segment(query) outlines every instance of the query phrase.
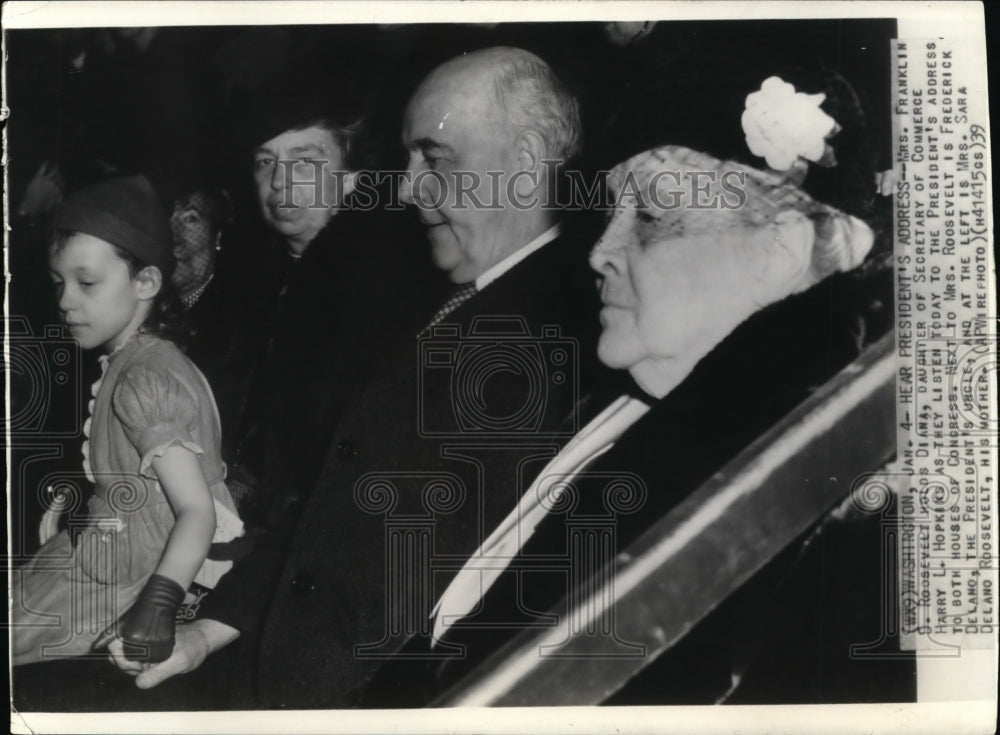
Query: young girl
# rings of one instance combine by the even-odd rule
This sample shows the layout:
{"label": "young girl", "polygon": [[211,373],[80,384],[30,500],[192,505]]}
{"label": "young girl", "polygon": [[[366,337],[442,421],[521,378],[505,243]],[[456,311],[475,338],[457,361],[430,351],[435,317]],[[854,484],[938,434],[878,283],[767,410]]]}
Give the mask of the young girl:
{"label": "young girl", "polygon": [[87,654],[118,636],[128,659],[152,663],[167,659],[174,648],[174,618],[192,581],[211,588],[233,563],[206,560],[211,546],[241,535],[243,529],[226,486],[220,452],[220,426],[212,393],[198,369],[165,336],[170,328],[171,304],[168,281],[174,267],[170,226],[153,189],[143,176],[110,179],[72,195],[54,213],[55,234],[48,258],[63,321],[83,349],[101,349],[102,376],[93,387],[89,418],[84,426],[83,469],[95,486],[85,516],[48,540],[26,565],[14,571],[12,614],[13,665]]}

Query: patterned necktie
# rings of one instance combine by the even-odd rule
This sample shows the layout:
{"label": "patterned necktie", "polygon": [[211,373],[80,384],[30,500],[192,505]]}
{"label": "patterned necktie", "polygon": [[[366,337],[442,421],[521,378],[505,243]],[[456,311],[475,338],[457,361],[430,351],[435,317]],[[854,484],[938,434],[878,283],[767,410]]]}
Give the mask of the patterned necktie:
{"label": "patterned necktie", "polygon": [[477,290],[475,281],[462,284],[456,284],[450,296],[435,313],[428,323],[416,336],[419,338],[426,336],[434,326],[438,324],[459,306],[475,294]]}

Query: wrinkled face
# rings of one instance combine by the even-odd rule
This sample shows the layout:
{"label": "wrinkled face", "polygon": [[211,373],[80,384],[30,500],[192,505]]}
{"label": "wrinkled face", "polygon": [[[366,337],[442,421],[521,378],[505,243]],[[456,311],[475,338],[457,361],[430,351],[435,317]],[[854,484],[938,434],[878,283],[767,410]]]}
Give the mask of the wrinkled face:
{"label": "wrinkled face", "polygon": [[676,176],[656,177],[665,165],[653,150],[626,161],[611,172],[608,183],[616,207],[605,231],[591,252],[590,264],[600,275],[599,283],[603,305],[600,318],[603,329],[598,348],[599,359],[612,368],[652,370],[693,353],[704,338],[736,325],[727,323],[746,307],[750,288],[745,277],[758,229],[745,224],[721,209],[692,211],[688,205],[674,206],[689,185],[684,170]]}
{"label": "wrinkled face", "polygon": [[181,294],[186,293],[206,282],[212,273],[215,265],[216,248],[221,234],[210,218],[210,198],[203,192],[195,192],[187,198],[176,202],[171,219],[174,244],[174,253],[177,263],[170,280]]}
{"label": "wrinkled face", "polygon": [[264,220],[272,230],[286,241],[294,252],[301,253],[330,220],[345,197],[345,175],[342,152],[333,134],[325,128],[315,126],[299,130],[289,130],[264,143],[256,149],[254,156],[254,172],[259,202]]}
{"label": "wrinkled face", "polygon": [[80,344],[83,349],[103,348],[110,353],[140,326],[145,315],[137,284],[130,275],[128,265],[107,242],[86,234],[71,235],[60,249],[50,249],[49,265],[61,315],[71,334]]}
{"label": "wrinkled face", "polygon": [[491,113],[492,105],[484,90],[490,88],[485,82],[475,91],[470,90],[469,80],[452,76],[432,79],[424,84],[411,101],[404,120],[403,143],[409,153],[408,178],[401,184],[400,195],[403,202],[415,205],[426,230],[435,263],[457,284],[471,281],[528,241],[523,241],[524,211],[516,208],[508,201],[508,183],[518,168],[513,142],[504,122]]}

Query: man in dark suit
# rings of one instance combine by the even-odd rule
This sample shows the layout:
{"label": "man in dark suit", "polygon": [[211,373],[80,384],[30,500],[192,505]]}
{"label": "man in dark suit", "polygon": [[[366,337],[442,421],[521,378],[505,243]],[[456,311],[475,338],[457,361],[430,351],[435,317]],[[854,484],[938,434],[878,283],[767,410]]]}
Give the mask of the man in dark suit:
{"label": "man in dark suit", "polygon": [[207,655],[240,635],[253,646],[256,699],[230,704],[290,707],[353,706],[378,668],[410,640],[430,636],[433,602],[455,572],[519,498],[529,480],[577,429],[571,417],[578,396],[588,389],[598,327],[596,294],[586,261],[587,244],[560,235],[555,209],[547,206],[558,167],[578,151],[579,117],[576,103],[541,59],[519,49],[495,48],[456,58],[433,71],[411,97],[402,138],[411,158],[400,197],[417,208],[432,247],[433,258],[455,287],[414,338],[405,339],[342,411],[317,483],[288,508],[282,531],[237,565],[258,564],[256,573],[274,581],[267,601],[226,605],[216,595],[203,619],[180,629],[173,658],[139,675],[138,686],[153,686],[171,675],[196,668]]}

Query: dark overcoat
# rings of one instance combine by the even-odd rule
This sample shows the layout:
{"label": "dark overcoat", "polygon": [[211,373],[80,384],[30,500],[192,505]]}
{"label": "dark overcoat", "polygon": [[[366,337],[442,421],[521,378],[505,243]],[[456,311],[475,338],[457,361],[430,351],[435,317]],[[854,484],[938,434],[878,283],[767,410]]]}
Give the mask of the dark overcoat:
{"label": "dark overcoat", "polygon": [[269,559],[243,566],[255,575],[270,576],[265,565],[278,563],[267,599],[245,600],[242,613],[226,620],[217,603],[203,615],[234,623],[255,638],[254,608],[266,608],[254,665],[259,702],[267,707],[350,707],[375,670],[412,635],[426,632],[432,603],[455,572],[454,561],[470,554],[483,539],[483,530],[498,523],[533,476],[577,430],[570,416],[580,395],[588,391],[594,371],[599,302],[583,249],[568,238],[559,238],[536,251],[452,312],[429,336],[407,339],[341,413],[317,484],[300,494],[290,509],[288,528],[260,553]]}

